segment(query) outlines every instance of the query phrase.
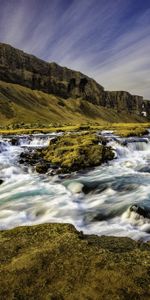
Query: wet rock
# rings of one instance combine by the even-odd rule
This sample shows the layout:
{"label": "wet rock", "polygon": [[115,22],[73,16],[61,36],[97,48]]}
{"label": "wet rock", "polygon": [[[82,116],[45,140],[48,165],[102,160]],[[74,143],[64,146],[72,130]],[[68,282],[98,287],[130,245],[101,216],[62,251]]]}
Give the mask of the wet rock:
{"label": "wet rock", "polygon": [[132,205],[130,208],[130,211],[133,212],[134,212],[143,217],[146,218],[150,219],[150,209],[148,208],[139,206],[135,204],[136,205]]}
{"label": "wet rock", "polygon": [[98,181],[99,182],[93,181],[92,182],[88,182],[84,183],[83,190],[81,190],[85,193],[83,194],[90,194],[88,193],[94,194],[98,194],[102,192],[108,188],[108,183],[103,183],[102,181],[102,183]]}
{"label": "wet rock", "polygon": [[55,137],[51,139],[49,143],[49,145],[55,144],[57,141],[58,137]]}
{"label": "wet rock", "polygon": [[71,174],[59,174],[58,178],[59,176],[59,179],[64,180],[62,179],[67,179],[71,178]]}
{"label": "wet rock", "polygon": [[149,166],[145,166],[137,170],[140,172],[145,173],[150,173],[150,167]]}
{"label": "wet rock", "polygon": [[11,140],[11,144],[14,146],[18,146],[19,144],[19,138],[12,138]]}
{"label": "wet rock", "polygon": [[124,183],[122,179],[121,182],[116,182],[112,183],[111,188],[112,186],[112,189],[118,192],[126,192],[126,191],[128,192],[133,191],[137,189],[139,185],[135,183],[125,182]]}
{"label": "wet rock", "polygon": [[49,165],[42,163],[40,165],[40,163],[36,165],[35,168],[37,173],[43,174],[47,172],[49,168]]}
{"label": "wet rock", "polygon": [[4,182],[1,178],[0,181],[0,185],[4,183]]}
{"label": "wet rock", "polygon": [[48,170],[47,175],[50,176],[55,176],[60,174],[61,172],[61,168],[59,168],[55,169],[57,168]]}
{"label": "wet rock", "polygon": [[81,193],[83,189],[84,185],[82,183],[78,182],[74,181],[76,182],[72,182],[67,186],[68,190],[72,192],[73,193]]}
{"label": "wet rock", "polygon": [[149,142],[150,141],[146,138],[131,138],[124,140],[122,143],[122,145],[126,146],[130,143],[135,143],[139,142],[148,144]]}
{"label": "wet rock", "polygon": [[23,162],[28,164],[33,165],[42,160],[42,158],[40,154],[41,153],[39,153],[34,150],[29,151],[31,150],[23,152],[20,155],[21,160],[19,161],[22,165]]}

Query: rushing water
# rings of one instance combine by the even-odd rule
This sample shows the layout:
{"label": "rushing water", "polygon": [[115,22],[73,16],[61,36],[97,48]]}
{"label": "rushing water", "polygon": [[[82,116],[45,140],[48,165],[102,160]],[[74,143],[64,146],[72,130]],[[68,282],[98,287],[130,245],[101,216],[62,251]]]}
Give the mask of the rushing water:
{"label": "rushing water", "polygon": [[109,144],[114,149],[116,158],[110,162],[87,172],[72,174],[69,178],[56,176],[40,175],[36,173],[34,167],[19,164],[19,154],[29,148],[33,149],[47,146],[50,139],[59,134],[36,135],[16,137],[19,141],[19,145],[15,146],[11,145],[11,137],[0,137],[0,178],[5,181],[0,187],[0,229],[7,229],[22,225],[29,225],[47,222],[62,222],[75,224],[76,228],[85,232],[101,235],[127,236],[138,239],[150,240],[150,219],[130,210],[131,205],[137,205],[144,206],[146,210],[150,210],[150,136],[142,138],[133,138],[123,139],[116,137],[110,132],[103,132],[103,135],[109,137]]}

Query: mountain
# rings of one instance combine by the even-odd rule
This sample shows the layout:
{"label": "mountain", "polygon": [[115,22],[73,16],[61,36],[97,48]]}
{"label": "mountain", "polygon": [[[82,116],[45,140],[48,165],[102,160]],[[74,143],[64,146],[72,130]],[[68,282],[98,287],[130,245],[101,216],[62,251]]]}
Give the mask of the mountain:
{"label": "mountain", "polygon": [[103,87],[94,80],[79,72],[71,70],[65,67],[62,67],[55,63],[48,63],[32,55],[27,54],[20,50],[16,49],[9,45],[0,43],[0,114],[1,124],[17,123],[24,122],[32,123],[36,122],[47,123],[71,123],[93,121],[103,121],[118,122],[123,121],[127,122],[132,121],[144,121],[147,119],[142,116],[144,110],[148,116],[150,109],[150,102],[142,100],[144,97],[132,95],[125,91],[117,91],[113,92],[105,91]]}

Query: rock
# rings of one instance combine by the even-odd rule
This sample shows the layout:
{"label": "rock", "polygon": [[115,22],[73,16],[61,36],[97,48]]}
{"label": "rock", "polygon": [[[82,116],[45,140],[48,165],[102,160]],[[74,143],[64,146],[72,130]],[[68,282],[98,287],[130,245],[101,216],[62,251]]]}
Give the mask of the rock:
{"label": "rock", "polygon": [[[138,143],[136,142],[144,143],[148,144],[149,142],[150,141],[146,138],[141,138],[137,137],[139,138],[135,138],[125,139],[122,143],[122,145],[126,146],[131,143]],[[146,130],[145,128],[144,130]]]}
{"label": "rock", "polygon": [[4,183],[4,182],[1,178],[0,181],[0,185]]}
{"label": "rock", "polygon": [[130,211],[133,212],[134,212],[145,218],[146,218],[150,219],[150,209],[148,208],[139,206],[135,204],[136,205],[132,205],[130,208]]}
{"label": "rock", "polygon": [[22,165],[23,162],[28,164],[33,165],[41,161],[42,161],[42,158],[39,152],[38,154],[38,151],[34,150],[27,150],[29,151],[22,152],[20,155],[21,160],[19,161]]}
{"label": "rock", "polygon": [[134,162],[130,161],[125,161],[121,164],[127,168],[133,168],[134,166]]}
{"label": "rock", "polygon": [[73,182],[71,182],[67,187],[67,189],[73,193],[81,193],[83,189],[84,185],[82,183],[75,181]]}
{"label": "rock", "polygon": [[58,169],[55,168],[50,170],[47,172],[47,175],[52,176],[59,175],[61,172],[61,168],[56,168]]}
{"label": "rock", "polygon": [[146,173],[150,173],[150,166],[145,166],[139,169],[138,170],[139,172]]}
{"label": "rock", "polygon": [[38,152],[43,158],[45,162],[49,162],[58,166],[61,168],[62,173],[68,173],[85,169],[100,165],[103,163],[113,159],[114,157],[114,153],[111,148],[100,144],[100,138],[92,133],[83,133],[77,134],[64,135],[57,138],[56,144],[51,144],[47,147]]}
{"label": "rock", "polygon": [[35,168],[37,173],[43,174],[47,172],[49,168],[49,165],[42,163],[44,164],[39,164],[41,163],[37,164]]}
{"label": "rock", "polygon": [[11,144],[14,146],[18,146],[19,144],[19,139],[17,138],[12,138],[11,140]]}
{"label": "rock", "polygon": [[83,192],[86,194],[90,194],[88,193],[94,194],[98,194],[104,191],[108,188],[108,184],[107,182],[105,183],[97,181],[93,181],[91,182],[86,182],[84,183]]}
{"label": "rock", "polygon": [[66,224],[45,224],[27,227],[26,226],[20,227],[10,230],[0,231],[0,241],[1,247],[0,264],[1,268],[0,277],[1,286],[0,291],[0,299],[62,299],[66,300],[85,299],[93,300],[100,299],[123,300],[127,299],[148,300],[150,296],[149,284],[150,280],[150,263],[149,259],[150,253],[150,243],[137,242],[128,238],[99,236],[93,235],[86,235],[82,232],[78,232],[72,225]]}

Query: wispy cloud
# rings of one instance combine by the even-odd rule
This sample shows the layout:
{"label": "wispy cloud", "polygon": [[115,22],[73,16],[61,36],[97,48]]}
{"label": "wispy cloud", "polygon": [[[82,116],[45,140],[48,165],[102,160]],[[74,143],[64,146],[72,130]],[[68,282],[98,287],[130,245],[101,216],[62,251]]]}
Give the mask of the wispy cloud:
{"label": "wispy cloud", "polygon": [[23,0],[0,0],[0,40],[38,56],[49,61],[55,61],[61,64],[83,72],[94,78],[107,89],[127,90],[135,94],[140,94],[150,99],[150,43],[150,2],[137,0],[110,0],[106,1],[102,0]]}

